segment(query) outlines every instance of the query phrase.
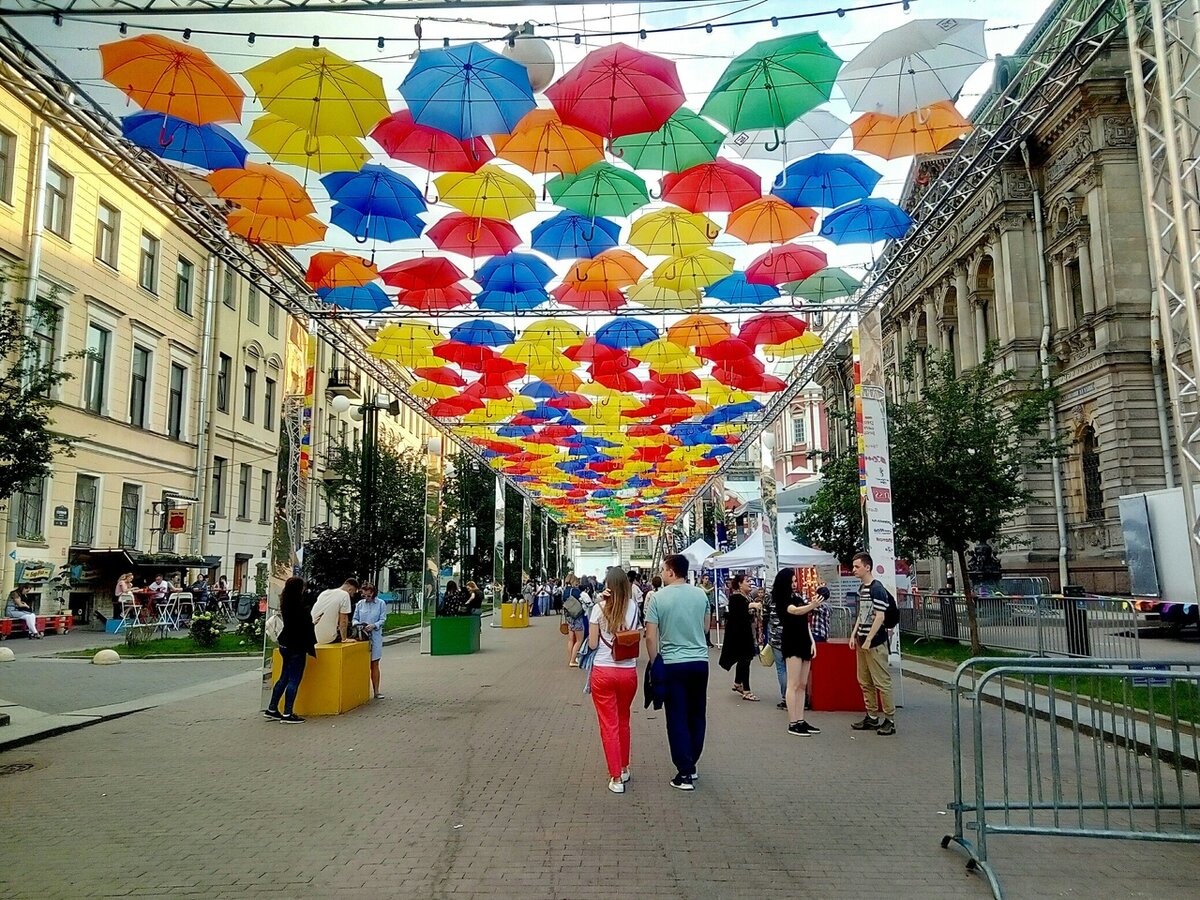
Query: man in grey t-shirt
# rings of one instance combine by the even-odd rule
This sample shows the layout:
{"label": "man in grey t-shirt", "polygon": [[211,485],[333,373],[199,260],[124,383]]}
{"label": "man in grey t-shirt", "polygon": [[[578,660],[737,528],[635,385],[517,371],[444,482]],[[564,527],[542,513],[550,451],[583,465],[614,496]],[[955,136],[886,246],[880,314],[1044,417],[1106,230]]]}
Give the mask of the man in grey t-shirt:
{"label": "man in grey t-shirt", "polygon": [[[853,558],[852,569],[861,582],[858,604],[858,620],[848,646],[856,651],[858,680],[862,689],[867,713],[863,720],[850,726],[856,730],[876,730],[880,736],[895,735],[895,706],[893,701],[891,672],[888,663],[888,634],[885,623],[889,605],[895,601],[887,590],[874,576],[872,557],[861,551]],[[881,698],[883,718],[879,718]]]}

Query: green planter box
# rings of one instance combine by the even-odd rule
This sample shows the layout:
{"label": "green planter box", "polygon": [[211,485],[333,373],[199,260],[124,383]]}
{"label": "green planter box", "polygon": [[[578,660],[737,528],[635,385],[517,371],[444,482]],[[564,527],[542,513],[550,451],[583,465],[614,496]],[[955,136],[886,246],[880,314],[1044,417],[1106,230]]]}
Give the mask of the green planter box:
{"label": "green planter box", "polygon": [[463,655],[476,653],[480,650],[481,618],[475,614],[465,616],[438,616],[431,621],[431,655]]}

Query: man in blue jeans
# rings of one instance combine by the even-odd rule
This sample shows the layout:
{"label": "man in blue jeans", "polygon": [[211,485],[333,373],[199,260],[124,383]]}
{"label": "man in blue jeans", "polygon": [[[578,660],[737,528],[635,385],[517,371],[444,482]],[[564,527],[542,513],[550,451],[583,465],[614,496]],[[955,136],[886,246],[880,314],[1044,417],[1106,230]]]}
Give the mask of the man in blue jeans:
{"label": "man in blue jeans", "polygon": [[708,651],[705,636],[708,625],[709,602],[704,590],[687,584],[688,559],[681,555],[669,555],[664,559],[661,571],[663,587],[655,591],[645,610],[647,648],[651,662],[659,652],[663,658],[667,734],[672,758],[678,774],[671,781],[672,787],[687,791],[694,791],[696,764],[703,750],[706,724],[706,697],[708,678]]}

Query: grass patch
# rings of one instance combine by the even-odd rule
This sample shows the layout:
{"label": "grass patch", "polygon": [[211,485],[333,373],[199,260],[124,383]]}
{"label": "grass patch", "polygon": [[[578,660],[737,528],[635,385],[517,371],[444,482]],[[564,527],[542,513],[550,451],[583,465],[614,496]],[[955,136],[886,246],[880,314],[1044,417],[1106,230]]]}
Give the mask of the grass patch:
{"label": "grass patch", "polygon": [[235,632],[227,632],[221,636],[215,645],[208,648],[200,647],[190,636],[161,638],[146,641],[133,645],[114,645],[104,648],[100,647],[58,654],[59,656],[89,658],[101,649],[114,649],[124,658],[143,658],[170,655],[188,655],[203,656],[217,654],[237,654],[249,656],[262,655],[262,644],[251,642]]}
{"label": "grass patch", "polygon": [[942,639],[918,639],[901,634],[902,656],[910,656],[937,660],[958,665],[976,655],[1021,658],[1029,655],[1005,651],[994,650],[986,647],[982,648],[979,654],[972,653],[969,641],[959,642]]}
{"label": "grass patch", "polygon": [[[383,629],[385,635],[400,629],[419,624],[421,617],[420,612],[407,612],[389,613],[385,621]],[[491,611],[491,604],[485,604],[481,611],[481,615],[488,615]]]}

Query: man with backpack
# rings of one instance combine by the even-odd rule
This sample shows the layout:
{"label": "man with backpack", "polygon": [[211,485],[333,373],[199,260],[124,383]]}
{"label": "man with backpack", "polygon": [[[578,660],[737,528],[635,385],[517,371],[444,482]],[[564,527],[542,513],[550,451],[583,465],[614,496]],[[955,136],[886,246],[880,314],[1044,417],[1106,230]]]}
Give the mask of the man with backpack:
{"label": "man with backpack", "polygon": [[[883,737],[896,734],[891,672],[888,663],[888,630],[898,624],[899,615],[895,600],[887,589],[874,577],[872,557],[866,551],[854,555],[852,566],[853,574],[861,580],[858,604],[858,617],[854,632],[850,636],[849,646],[856,651],[858,680],[863,692],[867,714],[862,721],[852,724],[852,729],[861,731],[872,730]],[[881,700],[883,716],[879,718]]]}

